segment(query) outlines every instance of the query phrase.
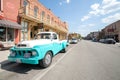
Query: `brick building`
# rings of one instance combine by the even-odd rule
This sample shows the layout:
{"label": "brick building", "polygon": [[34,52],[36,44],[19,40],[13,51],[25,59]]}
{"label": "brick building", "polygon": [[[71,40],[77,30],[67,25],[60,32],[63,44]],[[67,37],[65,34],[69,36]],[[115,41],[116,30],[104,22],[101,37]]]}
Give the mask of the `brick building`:
{"label": "brick building", "polygon": [[1,43],[5,46],[3,47],[7,47],[18,43],[20,38],[19,36],[20,36],[19,32],[22,27],[22,26],[17,23],[18,21],[18,10],[20,7],[20,5],[16,5],[20,3],[20,1],[18,0],[0,0],[0,43]]}
{"label": "brick building", "polygon": [[120,42],[120,20],[117,21],[107,26],[103,29],[102,30],[102,31],[104,38],[113,38],[118,42]]}
{"label": "brick building", "polygon": [[99,33],[101,32],[97,31],[95,32],[91,32],[87,35],[87,39],[92,40],[98,41],[99,39]]}
{"label": "brick building", "polygon": [[37,0],[0,0],[0,42],[5,43],[10,43],[6,45],[12,44],[16,44],[20,41],[25,40],[29,40],[34,39],[36,33],[40,32],[41,31],[53,31],[59,34],[60,39],[66,39],[68,32],[68,26],[66,22],[61,21],[59,17],[55,16],[50,9],[48,9],[44,6]]}
{"label": "brick building", "polygon": [[23,27],[21,31],[21,40],[29,40],[34,38],[36,34],[37,33],[41,31],[53,31],[59,34],[60,39],[66,39],[66,37],[68,33],[68,26],[66,22],[61,21],[59,17],[55,16],[50,9],[48,9],[44,6],[37,0],[21,0],[19,12],[19,15],[22,27]]}

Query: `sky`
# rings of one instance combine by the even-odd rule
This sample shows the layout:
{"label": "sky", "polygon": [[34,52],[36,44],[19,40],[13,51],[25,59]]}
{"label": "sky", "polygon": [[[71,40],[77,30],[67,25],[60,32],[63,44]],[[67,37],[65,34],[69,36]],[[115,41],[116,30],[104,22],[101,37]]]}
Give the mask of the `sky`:
{"label": "sky", "polygon": [[50,9],[51,9],[51,10],[58,18],[59,16],[61,20],[67,22],[69,27],[69,32],[74,32],[79,33],[83,36],[85,36],[91,32],[98,31],[99,31],[104,28],[108,25],[118,20],[120,20],[120,0],[50,0],[52,1],[48,0],[39,0],[40,2],[41,3],[46,7]]}

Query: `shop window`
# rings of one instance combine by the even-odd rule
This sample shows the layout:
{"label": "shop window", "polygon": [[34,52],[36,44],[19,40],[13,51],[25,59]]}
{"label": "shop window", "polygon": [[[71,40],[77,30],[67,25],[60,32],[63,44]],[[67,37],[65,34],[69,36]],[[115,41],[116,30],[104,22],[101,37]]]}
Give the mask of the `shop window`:
{"label": "shop window", "polygon": [[4,27],[0,27],[0,41],[5,42],[6,40],[6,28]]}
{"label": "shop window", "polygon": [[28,28],[28,23],[23,21],[21,22],[22,28],[22,32],[27,32]]}
{"label": "shop window", "polygon": [[0,41],[5,42],[13,42],[14,40],[14,29],[10,28],[2,27],[0,27]]}
{"label": "shop window", "polygon": [[21,32],[22,31],[21,37],[21,41],[26,40],[27,40],[28,36],[27,38],[28,26],[28,22],[23,21],[21,22],[22,28]]}
{"label": "shop window", "polygon": [[34,9],[34,17],[37,17],[38,11],[38,7],[35,6]]}
{"label": "shop window", "polygon": [[7,41],[12,42],[14,41],[14,29],[10,28],[8,28],[7,31]]}

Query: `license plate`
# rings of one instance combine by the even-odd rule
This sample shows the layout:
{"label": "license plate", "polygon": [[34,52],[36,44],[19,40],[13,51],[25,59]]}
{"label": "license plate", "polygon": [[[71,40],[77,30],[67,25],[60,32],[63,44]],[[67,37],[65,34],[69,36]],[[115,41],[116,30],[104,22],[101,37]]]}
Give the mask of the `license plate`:
{"label": "license plate", "polygon": [[17,63],[21,63],[21,60],[19,59],[16,60]]}
{"label": "license plate", "polygon": [[26,58],[30,58],[31,54],[29,53],[25,53],[24,56]]}

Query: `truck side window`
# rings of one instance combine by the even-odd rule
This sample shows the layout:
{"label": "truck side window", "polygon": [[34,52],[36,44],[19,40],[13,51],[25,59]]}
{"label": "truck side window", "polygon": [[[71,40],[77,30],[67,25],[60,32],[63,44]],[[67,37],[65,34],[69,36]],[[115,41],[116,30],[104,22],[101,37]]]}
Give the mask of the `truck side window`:
{"label": "truck side window", "polygon": [[55,34],[53,34],[53,39],[57,39],[57,35]]}

